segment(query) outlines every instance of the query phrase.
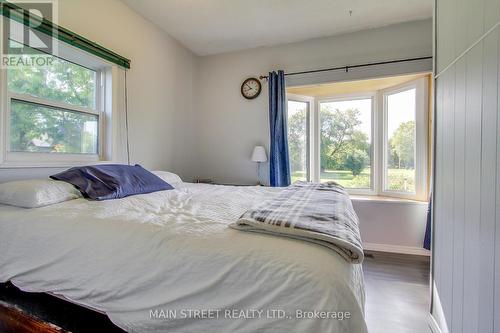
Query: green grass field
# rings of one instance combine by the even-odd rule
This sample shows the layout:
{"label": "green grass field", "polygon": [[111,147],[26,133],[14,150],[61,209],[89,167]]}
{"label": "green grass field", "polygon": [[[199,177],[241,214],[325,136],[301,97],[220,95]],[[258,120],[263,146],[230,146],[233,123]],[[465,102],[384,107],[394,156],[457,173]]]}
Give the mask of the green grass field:
{"label": "green grass field", "polygon": [[406,192],[415,192],[415,169],[389,169],[388,171],[389,185],[389,189],[392,190]]}
{"label": "green grass field", "polygon": [[[321,173],[321,182],[332,180],[347,188],[356,188],[361,189],[366,188],[370,188],[370,175],[371,171],[370,168],[365,168],[361,174],[357,176],[353,176],[351,171],[337,170],[326,170]],[[406,169],[388,169],[389,187],[390,190],[410,192],[414,192],[414,170]],[[292,174],[292,183],[298,180],[305,180],[305,172],[301,171],[297,171]]]}

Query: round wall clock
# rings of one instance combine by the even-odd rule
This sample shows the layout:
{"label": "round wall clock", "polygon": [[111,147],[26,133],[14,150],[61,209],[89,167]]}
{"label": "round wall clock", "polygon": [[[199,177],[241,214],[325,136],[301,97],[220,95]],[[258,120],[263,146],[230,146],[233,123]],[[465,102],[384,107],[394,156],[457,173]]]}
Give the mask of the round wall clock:
{"label": "round wall clock", "polygon": [[253,99],[255,98],[260,94],[261,90],[261,85],[260,81],[256,78],[247,78],[243,83],[241,87],[241,94],[247,99]]}

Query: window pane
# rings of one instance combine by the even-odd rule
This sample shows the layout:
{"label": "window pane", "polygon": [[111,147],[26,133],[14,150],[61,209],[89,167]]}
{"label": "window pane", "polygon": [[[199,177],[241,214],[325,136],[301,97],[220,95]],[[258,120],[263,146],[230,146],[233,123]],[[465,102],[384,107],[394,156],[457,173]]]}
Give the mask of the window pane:
{"label": "window pane", "polygon": [[84,107],[91,108],[95,108],[96,72],[62,59],[54,57],[52,65],[46,67],[28,66],[9,67],[7,73],[8,89],[13,92],[27,94],[37,97]]}
{"label": "window pane", "polygon": [[45,106],[16,100],[12,100],[11,104],[10,123],[10,151],[17,152],[73,153],[80,154],[98,154],[98,116],[60,109]]}
{"label": "window pane", "polygon": [[321,167],[321,182],[334,180],[346,188],[368,189],[372,187],[371,180],[371,156],[372,134],[372,98],[320,103],[320,109],[321,145],[320,149]]}
{"label": "window pane", "polygon": [[292,183],[298,180],[308,181],[308,139],[307,137],[308,133],[307,126],[308,106],[308,102],[292,101],[288,101],[288,139],[291,173]]}
{"label": "window pane", "polygon": [[416,89],[408,90],[393,94],[387,96],[387,135],[386,140],[387,144],[386,151],[386,180],[385,189],[391,191],[415,193],[415,141],[416,143],[415,131]]}

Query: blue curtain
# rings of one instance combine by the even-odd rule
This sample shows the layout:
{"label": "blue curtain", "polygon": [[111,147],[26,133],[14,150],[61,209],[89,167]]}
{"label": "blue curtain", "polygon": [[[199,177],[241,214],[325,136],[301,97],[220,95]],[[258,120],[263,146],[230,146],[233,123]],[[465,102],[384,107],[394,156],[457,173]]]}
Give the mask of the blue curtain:
{"label": "blue curtain", "polygon": [[270,72],[268,77],[269,95],[269,108],[270,130],[270,185],[274,187],[282,187],[290,185],[291,181],[289,158],[287,132],[286,100],[285,93],[285,85],[284,72],[280,70],[277,72]]}
{"label": "blue curtain", "polygon": [[429,201],[428,209],[427,214],[426,228],[423,246],[425,249],[430,250],[431,248],[431,224],[432,204],[432,193],[431,193]]}

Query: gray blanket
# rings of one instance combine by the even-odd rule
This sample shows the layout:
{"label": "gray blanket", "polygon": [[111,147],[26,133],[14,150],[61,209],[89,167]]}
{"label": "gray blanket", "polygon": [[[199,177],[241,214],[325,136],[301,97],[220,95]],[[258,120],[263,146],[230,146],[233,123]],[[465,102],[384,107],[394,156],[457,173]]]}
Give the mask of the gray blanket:
{"label": "gray blanket", "polygon": [[232,224],[231,227],[241,230],[285,236],[304,240],[326,246],[335,251],[348,261],[352,263],[361,263],[364,257],[358,224],[359,224],[357,216],[353,209],[350,198],[343,188],[334,182],[322,183],[297,182],[287,188],[277,197],[263,202],[244,213],[237,222]]}

